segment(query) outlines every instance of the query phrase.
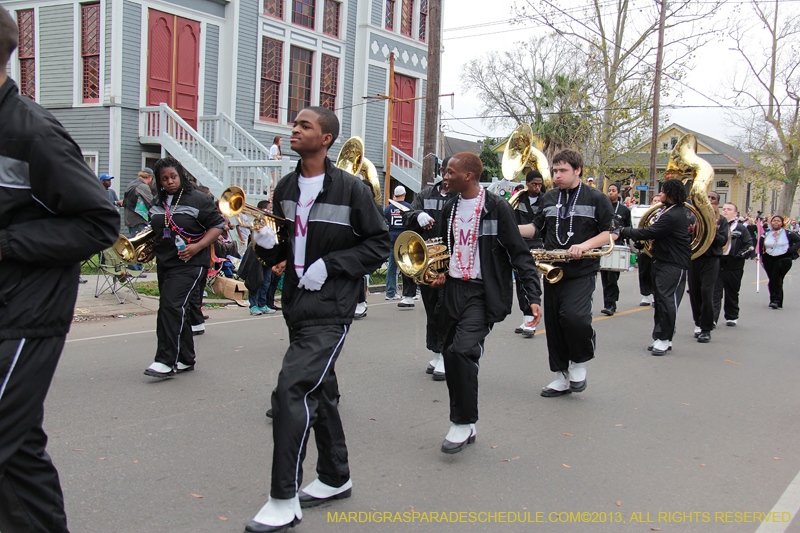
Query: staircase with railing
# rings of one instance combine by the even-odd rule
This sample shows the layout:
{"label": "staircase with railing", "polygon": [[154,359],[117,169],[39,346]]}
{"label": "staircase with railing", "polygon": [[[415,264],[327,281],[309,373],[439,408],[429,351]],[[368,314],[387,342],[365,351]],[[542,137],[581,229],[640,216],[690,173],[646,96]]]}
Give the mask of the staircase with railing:
{"label": "staircase with railing", "polygon": [[226,187],[236,185],[243,189],[250,204],[267,197],[278,178],[290,171],[290,162],[288,157],[278,160],[270,160],[268,150],[227,116],[201,117],[199,124],[203,133],[202,135],[183,120],[174,110],[163,103],[158,106],[145,107],[140,110],[140,142],[144,144],[159,144],[174,157],[203,185],[208,186],[213,195],[218,197]]}
{"label": "staircase with railing", "polygon": [[422,179],[422,167],[421,163],[412,158],[396,147],[392,146],[390,175],[401,183],[407,188],[416,193],[420,192]]}

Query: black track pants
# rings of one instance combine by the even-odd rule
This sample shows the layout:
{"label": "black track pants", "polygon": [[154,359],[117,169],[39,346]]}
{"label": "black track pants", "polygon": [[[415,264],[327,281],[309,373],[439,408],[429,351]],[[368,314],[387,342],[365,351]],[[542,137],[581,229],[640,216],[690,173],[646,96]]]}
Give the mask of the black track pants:
{"label": "black track pants", "polygon": [[604,302],[604,308],[616,309],[616,304],[619,299],[620,292],[619,290],[618,281],[620,277],[620,272],[606,271],[601,271],[600,273],[603,290]]}
{"label": "black track pants", "polygon": [[595,350],[595,332],[592,326],[592,311],[593,295],[596,284],[596,274],[565,280],[552,284],[544,284],[544,316],[548,348],[550,369],[554,372],[568,370],[570,361],[581,363],[593,359]]}
{"label": "black track pants", "polygon": [[762,262],[769,280],[768,285],[770,296],[770,302],[775,303],[782,307],[784,298],[783,287],[784,278],[792,266],[792,261],[791,257],[788,253],[777,257],[773,257],[767,254],[762,254]]}
{"label": "black track pants", "polygon": [[311,427],[313,428],[318,452],[317,473],[321,482],[333,487],[341,487],[350,477],[347,449],[342,425],[338,410],[338,386],[335,373],[335,364],[342,349],[349,326],[345,325],[322,325],[290,328],[290,345],[285,355],[277,385],[272,394],[273,424],[273,439],[274,443],[272,468],[271,497],[281,499],[293,498],[301,488],[303,476],[303,463]]}
{"label": "black track pants", "polygon": [[205,284],[207,277],[208,268],[205,268],[200,282],[195,285],[190,298],[190,323],[192,327],[204,324],[204,321],[202,309],[203,296],[205,289]]}
{"label": "black track pants", "polygon": [[45,449],[47,437],[42,428],[43,416],[43,405],[65,341],[64,336],[53,338],[0,340],[0,531],[10,533],[62,533],[68,531],[63,498],[58,473]]}
{"label": "black track pants", "polygon": [[652,258],[643,252],[642,252],[637,255],[637,265],[638,269],[640,293],[642,296],[646,296],[654,294],[652,283]]}
{"label": "black track pants", "polygon": [[653,340],[672,340],[674,335],[677,313],[685,290],[687,271],[676,265],[653,262],[652,267],[652,285],[654,289],[654,327],[652,335]]}
{"label": "black track pants", "polygon": [[719,257],[701,256],[691,261],[689,272],[689,282],[690,300],[694,323],[704,331],[710,332],[714,327],[713,294],[715,285],[719,270]]}
{"label": "black track pants", "polygon": [[438,319],[439,313],[440,297],[442,289],[436,289],[426,285],[420,285],[421,298],[424,305],[427,318],[426,331],[426,346],[428,350],[437,353],[441,353],[442,349],[442,339],[440,333]]}
{"label": "black track pants", "polygon": [[479,361],[483,353],[485,339],[491,331],[493,325],[486,322],[485,301],[485,290],[482,282],[460,280],[448,277],[443,290],[443,300],[441,304],[441,322],[443,338],[443,354],[450,400],[450,421],[457,424],[475,423],[478,419],[478,383]]}
{"label": "black track pants", "polygon": [[160,299],[157,317],[157,352],[154,360],[172,368],[179,362],[188,365],[193,365],[195,361],[194,343],[190,321],[192,296],[198,284],[204,284],[206,267],[188,266],[158,267],[158,278]]}
{"label": "black track pants", "polygon": [[739,294],[744,271],[743,269],[726,269],[724,265],[725,259],[721,259],[721,267],[715,285],[713,298],[714,312],[714,322],[719,322],[720,313],[723,308],[723,291],[724,293],[724,318],[727,320],[735,320],[739,318]]}
{"label": "black track pants", "polygon": [[417,286],[412,278],[408,277],[401,273],[402,283],[402,293],[403,297],[412,298],[416,296],[416,292]]}

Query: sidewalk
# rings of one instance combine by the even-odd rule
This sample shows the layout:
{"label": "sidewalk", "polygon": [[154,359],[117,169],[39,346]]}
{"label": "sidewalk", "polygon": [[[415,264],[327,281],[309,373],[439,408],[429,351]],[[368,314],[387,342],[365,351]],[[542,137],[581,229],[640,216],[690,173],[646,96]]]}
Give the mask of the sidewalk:
{"label": "sidewalk", "polygon": [[[157,313],[159,301],[157,298],[141,295],[138,301],[133,293],[128,296],[124,303],[120,304],[114,294],[109,291],[95,298],[98,275],[81,275],[88,283],[79,284],[78,293],[73,321],[78,321],[94,319],[117,318],[153,314]],[[123,288],[120,292],[120,296],[124,297],[128,292],[128,288]]]}

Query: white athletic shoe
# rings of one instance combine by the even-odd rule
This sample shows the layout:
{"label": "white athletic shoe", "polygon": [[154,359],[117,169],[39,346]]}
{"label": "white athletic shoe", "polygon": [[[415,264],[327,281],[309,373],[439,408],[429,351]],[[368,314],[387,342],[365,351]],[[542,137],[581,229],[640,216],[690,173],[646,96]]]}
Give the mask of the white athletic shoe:
{"label": "white athletic shoe", "polygon": [[354,315],[354,318],[363,318],[367,313],[367,306],[366,302],[359,302],[356,307]]}
{"label": "white athletic shoe", "polygon": [[445,370],[445,365],[443,356],[439,353],[439,358],[434,366],[433,375],[433,381],[443,381],[446,379]]}
{"label": "white athletic shoe", "polygon": [[414,300],[410,297],[403,297],[402,299],[397,305],[402,308],[411,308],[415,307]]}
{"label": "white athletic shoe", "polygon": [[651,300],[652,296],[648,295],[644,295],[646,296],[643,296],[641,301],[639,305],[642,306],[648,306],[652,304]]}
{"label": "white athletic shoe", "polygon": [[694,331],[693,333],[695,338],[697,338],[700,334],[702,332],[702,328],[698,326],[696,326],[694,327]]}
{"label": "white athletic shoe", "polygon": [[661,356],[665,355],[668,351],[672,349],[672,341],[666,340],[655,340],[648,349],[652,352],[653,355]]}
{"label": "white athletic shoe", "polygon": [[569,372],[556,372],[556,379],[547,385],[541,392],[541,396],[546,397],[552,397],[570,393],[571,392],[570,387]]}
{"label": "white athletic shoe", "polygon": [[737,325],[738,321],[738,319],[731,319],[733,320],[727,320],[725,325],[733,327]]}
{"label": "white athletic shoe", "polygon": [[[255,522],[255,528],[252,530],[259,530],[258,525],[263,525],[277,527],[288,525],[292,527],[302,520],[302,511],[300,505],[299,498],[296,494],[292,499],[278,499],[270,497],[267,502],[260,510],[253,519],[251,523]],[[248,527],[244,530],[248,531]]]}

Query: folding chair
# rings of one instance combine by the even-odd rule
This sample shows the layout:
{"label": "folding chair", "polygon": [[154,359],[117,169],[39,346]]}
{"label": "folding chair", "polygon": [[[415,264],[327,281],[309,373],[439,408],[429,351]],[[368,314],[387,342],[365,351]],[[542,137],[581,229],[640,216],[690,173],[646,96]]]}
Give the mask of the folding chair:
{"label": "folding chair", "polygon": [[[138,301],[141,299],[135,288],[135,283],[145,271],[131,271],[126,264],[125,265],[111,248],[102,251],[102,261],[98,268],[98,274],[95,297],[110,291],[114,294],[120,304],[125,302],[129,294],[133,293]],[[120,298],[120,292],[123,288],[127,288],[129,290]]]}
{"label": "folding chair", "polygon": [[216,257],[213,245],[210,247],[211,255],[211,261],[212,267],[208,269],[206,282],[205,289],[207,295],[214,294],[213,287],[214,282],[216,278],[222,275],[221,269],[222,261]]}

